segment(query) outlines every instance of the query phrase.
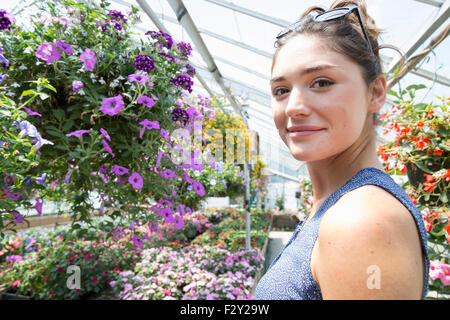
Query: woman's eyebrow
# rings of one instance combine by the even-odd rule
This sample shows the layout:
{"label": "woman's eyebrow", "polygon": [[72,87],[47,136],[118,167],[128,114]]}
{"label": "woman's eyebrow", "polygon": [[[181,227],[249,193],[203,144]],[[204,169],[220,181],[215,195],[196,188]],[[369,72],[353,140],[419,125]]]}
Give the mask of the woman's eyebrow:
{"label": "woman's eyebrow", "polygon": [[[310,67],[303,69],[299,72],[299,75],[302,76],[315,72],[327,69],[333,68],[337,68],[337,66],[328,64],[320,64],[322,65],[318,65]],[[270,80],[270,83],[274,83],[284,81],[287,79],[283,76],[279,76],[281,77],[275,77]]]}

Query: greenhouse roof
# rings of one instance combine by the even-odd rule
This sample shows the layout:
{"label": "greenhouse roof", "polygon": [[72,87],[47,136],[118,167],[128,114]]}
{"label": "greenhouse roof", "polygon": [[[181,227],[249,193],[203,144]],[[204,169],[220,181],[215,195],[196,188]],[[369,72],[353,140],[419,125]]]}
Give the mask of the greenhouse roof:
{"label": "greenhouse roof", "polygon": [[[260,134],[261,152],[271,173],[294,181],[298,180],[299,161],[293,158],[279,136],[273,122],[271,112],[269,83],[275,35],[286,26],[296,21],[302,12],[310,6],[317,5],[328,8],[334,0],[307,0],[303,1],[281,0],[253,0],[241,1],[219,0],[110,0],[111,8],[124,12],[132,5],[139,10],[142,21],[138,26],[138,32],[160,29],[170,34],[177,41],[190,42],[193,48],[191,63],[196,69],[198,74],[195,80],[194,94],[224,96],[234,110],[238,112],[246,111],[249,127]],[[402,50],[406,59],[418,54],[431,45],[440,36],[445,38],[449,31],[450,0],[366,0],[368,11],[382,30],[381,43],[393,45]],[[430,100],[434,97],[448,95],[450,67],[446,58],[450,52],[450,41],[444,40],[418,61],[400,81],[402,87],[412,84],[425,84],[427,87],[418,98]],[[389,49],[380,50],[385,73],[395,69],[401,57],[396,51]],[[7,0],[2,2],[3,9],[11,10],[20,17],[20,12],[31,0]],[[84,0],[97,5],[99,1]]]}

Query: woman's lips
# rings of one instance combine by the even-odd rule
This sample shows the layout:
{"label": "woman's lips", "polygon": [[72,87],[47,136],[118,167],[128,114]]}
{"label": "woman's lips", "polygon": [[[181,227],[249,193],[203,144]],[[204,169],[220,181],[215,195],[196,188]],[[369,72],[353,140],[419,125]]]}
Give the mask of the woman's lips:
{"label": "woman's lips", "polygon": [[321,129],[317,130],[308,130],[296,131],[288,132],[289,137],[292,138],[304,137],[313,135],[324,130],[325,129]]}
{"label": "woman's lips", "polygon": [[324,128],[310,127],[302,127],[304,128],[296,127],[289,127],[288,130],[288,134],[290,138],[295,138],[311,136],[312,135],[322,131],[322,130],[326,130]]}

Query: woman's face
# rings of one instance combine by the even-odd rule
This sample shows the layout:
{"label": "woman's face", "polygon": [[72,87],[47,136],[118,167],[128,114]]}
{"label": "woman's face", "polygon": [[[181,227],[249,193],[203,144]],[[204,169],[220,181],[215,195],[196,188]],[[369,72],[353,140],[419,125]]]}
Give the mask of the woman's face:
{"label": "woman's face", "polygon": [[[289,40],[279,51],[272,72],[271,88],[272,96],[271,102],[275,124],[281,137],[295,158],[302,161],[317,161],[340,153],[350,147],[361,135],[368,116],[368,111],[377,112],[369,109],[368,89],[365,83],[359,66],[347,57],[326,47],[322,39],[312,36],[300,35]],[[300,126],[313,126],[309,128]],[[302,132],[297,130],[308,130]]]}

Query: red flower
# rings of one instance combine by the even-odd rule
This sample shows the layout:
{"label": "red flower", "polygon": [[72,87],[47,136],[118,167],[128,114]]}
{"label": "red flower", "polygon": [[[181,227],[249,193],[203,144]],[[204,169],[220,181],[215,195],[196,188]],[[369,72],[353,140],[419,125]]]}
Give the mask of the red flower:
{"label": "red flower", "polygon": [[95,283],[99,280],[95,277],[93,277],[92,280],[93,283]]}
{"label": "red flower", "polygon": [[425,124],[421,121],[420,120],[417,124],[417,127],[423,127],[424,125]]}
{"label": "red flower", "polygon": [[49,295],[53,295],[53,291],[51,291],[50,290]]}
{"label": "red flower", "polygon": [[436,155],[441,156],[443,152],[443,150],[441,149],[435,149],[433,155]]}
{"label": "red flower", "polygon": [[78,293],[80,292],[80,289],[76,289],[75,292]]}
{"label": "red flower", "polygon": [[56,271],[58,272],[62,272],[63,271],[63,267],[59,267],[59,269],[58,267]]}
{"label": "red flower", "polygon": [[113,272],[120,272],[119,268],[117,267],[116,266],[113,270]]}

